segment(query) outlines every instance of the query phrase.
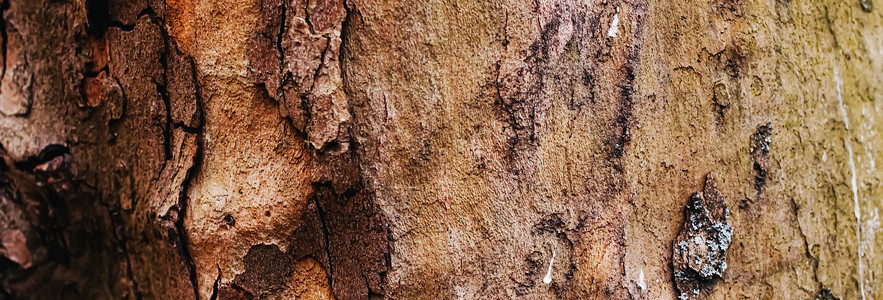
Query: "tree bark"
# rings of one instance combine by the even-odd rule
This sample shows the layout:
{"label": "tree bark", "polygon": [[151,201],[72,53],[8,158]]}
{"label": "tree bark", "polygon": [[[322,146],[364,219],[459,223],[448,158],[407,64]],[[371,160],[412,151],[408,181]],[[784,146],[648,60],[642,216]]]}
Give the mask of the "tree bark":
{"label": "tree bark", "polygon": [[0,299],[516,299],[883,299],[883,238],[879,217],[882,169],[874,163],[883,148],[876,119],[883,118],[883,17],[870,0],[828,1],[775,0],[621,1],[125,0],[6,0],[2,2],[0,110]]}

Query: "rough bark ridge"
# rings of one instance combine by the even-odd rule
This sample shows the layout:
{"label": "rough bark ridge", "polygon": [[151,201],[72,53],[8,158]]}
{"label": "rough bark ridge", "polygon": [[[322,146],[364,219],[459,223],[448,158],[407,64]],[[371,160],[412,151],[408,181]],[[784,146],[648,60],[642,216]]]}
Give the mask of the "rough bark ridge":
{"label": "rough bark ridge", "polygon": [[[0,146],[0,298],[254,299],[469,298],[667,299],[687,290],[712,299],[754,299],[786,294],[798,299],[880,299],[879,270],[883,270],[879,186],[883,173],[874,161],[883,147],[877,137],[883,110],[883,17],[870,1],[792,1],[718,0],[691,2],[636,0],[613,1],[147,0],[3,1],[0,7]],[[725,254],[710,248],[722,246],[724,227],[733,229]],[[714,242],[678,248],[692,237]]]}

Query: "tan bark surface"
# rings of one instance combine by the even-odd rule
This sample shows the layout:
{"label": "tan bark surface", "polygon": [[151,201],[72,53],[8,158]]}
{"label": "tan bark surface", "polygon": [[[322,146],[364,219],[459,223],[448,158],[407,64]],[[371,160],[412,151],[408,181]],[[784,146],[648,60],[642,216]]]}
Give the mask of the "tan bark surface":
{"label": "tan bark surface", "polygon": [[876,120],[883,116],[883,17],[869,0],[831,1],[770,0],[652,1],[95,0],[34,1],[6,0],[2,6],[3,65],[0,82],[0,299],[349,299],[372,298],[409,299],[699,299],[883,299],[883,237],[879,218],[881,170],[874,161],[883,149]]}

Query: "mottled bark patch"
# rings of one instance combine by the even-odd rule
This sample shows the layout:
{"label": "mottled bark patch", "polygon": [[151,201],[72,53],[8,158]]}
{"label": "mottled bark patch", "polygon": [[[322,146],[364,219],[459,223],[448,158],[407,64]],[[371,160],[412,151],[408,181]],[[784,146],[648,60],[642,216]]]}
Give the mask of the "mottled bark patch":
{"label": "mottled bark patch", "polygon": [[253,294],[260,295],[266,294],[282,288],[288,276],[294,271],[291,257],[282,252],[277,245],[266,245],[262,244],[251,247],[243,259],[246,271],[236,277],[235,283],[249,291],[253,291]]}
{"label": "mottled bark patch", "polygon": [[709,173],[706,177],[704,190],[693,195],[686,208],[684,226],[675,240],[672,258],[674,270],[674,280],[679,293],[679,299],[701,299],[709,294],[718,280],[723,274],[727,267],[725,260],[727,251],[732,240],[732,228],[729,222],[729,212],[723,196],[718,190],[713,174]]}
{"label": "mottled bark patch", "polygon": [[544,257],[543,253],[536,251],[532,251],[525,260],[526,268],[524,275],[524,280],[516,280],[518,285],[515,289],[516,295],[521,296],[529,294],[531,289],[533,289],[537,282],[542,278],[544,270],[544,263],[548,263],[548,259]]}
{"label": "mottled bark patch", "polygon": [[771,137],[773,129],[772,124],[768,122],[757,127],[752,139],[751,151],[754,161],[753,167],[756,173],[754,187],[758,194],[760,194],[767,182]]}
{"label": "mottled bark patch", "polygon": [[716,118],[716,122],[718,126],[726,125],[726,119],[725,115],[727,110],[731,104],[730,94],[728,90],[725,82],[721,81],[720,82],[716,82],[713,88],[712,103],[713,101],[713,110],[715,114]]}

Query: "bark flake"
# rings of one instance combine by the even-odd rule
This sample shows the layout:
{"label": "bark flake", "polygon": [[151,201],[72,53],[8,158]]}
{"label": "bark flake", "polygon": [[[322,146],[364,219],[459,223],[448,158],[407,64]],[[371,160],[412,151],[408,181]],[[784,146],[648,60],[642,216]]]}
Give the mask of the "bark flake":
{"label": "bark flake", "polygon": [[678,300],[697,299],[702,299],[710,293],[727,268],[725,257],[733,237],[733,230],[729,222],[729,210],[725,202],[724,196],[718,191],[716,181],[710,172],[706,177],[704,190],[693,195],[688,203],[685,213],[685,221],[682,229],[674,242],[672,258],[675,284],[679,293]]}

